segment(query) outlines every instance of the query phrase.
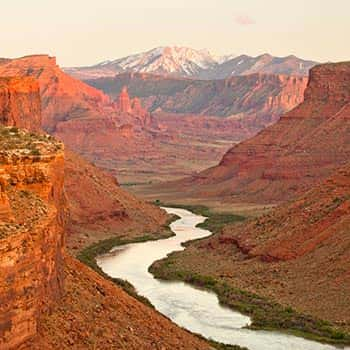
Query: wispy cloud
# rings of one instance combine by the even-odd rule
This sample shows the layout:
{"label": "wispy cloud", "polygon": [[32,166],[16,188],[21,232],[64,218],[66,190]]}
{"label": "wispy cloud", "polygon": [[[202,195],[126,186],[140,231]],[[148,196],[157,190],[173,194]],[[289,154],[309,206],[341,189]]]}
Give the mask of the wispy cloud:
{"label": "wispy cloud", "polygon": [[247,15],[236,15],[235,18],[235,22],[238,24],[243,26],[255,24],[256,23],[254,19]]}

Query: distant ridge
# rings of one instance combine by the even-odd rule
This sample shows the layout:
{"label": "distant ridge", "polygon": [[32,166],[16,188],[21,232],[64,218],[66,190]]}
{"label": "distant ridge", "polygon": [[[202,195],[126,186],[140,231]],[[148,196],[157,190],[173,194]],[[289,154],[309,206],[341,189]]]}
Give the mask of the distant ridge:
{"label": "distant ridge", "polygon": [[196,50],[191,48],[181,47],[159,47],[149,51],[128,56],[113,60],[107,60],[92,66],[64,68],[65,72],[79,79],[93,79],[103,77],[110,77],[118,74],[127,72],[148,73],[171,76],[209,80],[224,79],[233,76],[257,73],[280,74],[303,76],[307,76],[310,68],[317,64],[317,62],[304,60],[292,55],[284,57],[275,57],[269,54],[265,54],[254,57],[243,55],[228,55],[220,57],[215,56],[206,50]]}

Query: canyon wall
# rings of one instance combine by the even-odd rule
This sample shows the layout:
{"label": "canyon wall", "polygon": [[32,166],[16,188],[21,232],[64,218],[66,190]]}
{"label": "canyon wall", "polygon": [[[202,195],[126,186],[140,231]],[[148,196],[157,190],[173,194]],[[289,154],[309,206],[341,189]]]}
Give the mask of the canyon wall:
{"label": "canyon wall", "polygon": [[[206,81],[164,77],[150,74],[125,73],[112,77],[89,80],[86,82],[94,87],[100,89],[113,98],[117,97],[126,85],[133,96],[139,96],[146,108],[153,112],[188,114],[207,116],[242,117],[242,122],[248,124],[254,122],[247,117],[255,115],[255,123],[267,123],[275,120],[283,113],[290,110],[303,101],[303,94],[308,80],[307,77],[297,77],[282,75],[262,74],[258,73],[245,76],[238,76],[220,80]],[[269,119],[264,121],[258,121],[262,117]]]}
{"label": "canyon wall", "polygon": [[0,77],[0,124],[13,126],[28,129],[26,130],[39,131],[41,128],[41,110],[39,89],[39,85],[35,79],[30,77],[23,78],[13,77]]}
{"label": "canyon wall", "polygon": [[182,189],[185,182],[190,192],[205,196],[220,196],[229,201],[272,202],[284,201],[308,189],[316,183],[330,175],[336,168],[344,165],[350,156],[350,63],[320,65],[311,70],[309,83],[305,93],[305,98],[304,102],[283,116],[278,122],[262,131],[254,137],[235,146],[228,151],[217,166],[202,172],[180,184]]}
{"label": "canyon wall", "polygon": [[62,144],[55,142],[48,136],[37,136],[18,130],[1,127],[0,132],[0,182],[1,186],[0,247],[0,349],[15,349],[26,340],[35,336],[37,329],[37,320],[40,313],[49,309],[53,302],[58,300],[63,291],[63,264],[65,208],[65,198],[63,189],[64,153]]}

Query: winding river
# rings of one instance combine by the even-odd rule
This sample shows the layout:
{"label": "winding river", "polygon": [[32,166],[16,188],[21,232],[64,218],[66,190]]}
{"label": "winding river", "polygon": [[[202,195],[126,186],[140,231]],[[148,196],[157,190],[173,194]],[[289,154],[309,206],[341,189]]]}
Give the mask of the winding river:
{"label": "winding river", "polygon": [[206,218],[182,209],[164,208],[169,213],[178,215],[180,219],[172,223],[170,227],[176,236],[162,240],[131,244],[114,248],[108,254],[98,257],[97,262],[104,272],[112,277],[124,279],[133,284],[139,294],[148,298],[158,311],[168,317],[174,322],[180,326],[211,339],[228,344],[234,344],[246,347],[252,350],[325,350],[340,349],[333,346],[322,344],[297,337],[277,332],[257,331],[243,328],[251,323],[250,318],[220,305],[215,294],[210,292],[198,289],[182,282],[170,282],[155,279],[148,271],[149,266],[155,261],[163,258],[173,251],[179,251],[184,249],[181,243],[186,241],[205,237],[211,235],[210,231],[197,228],[196,225],[203,222]]}

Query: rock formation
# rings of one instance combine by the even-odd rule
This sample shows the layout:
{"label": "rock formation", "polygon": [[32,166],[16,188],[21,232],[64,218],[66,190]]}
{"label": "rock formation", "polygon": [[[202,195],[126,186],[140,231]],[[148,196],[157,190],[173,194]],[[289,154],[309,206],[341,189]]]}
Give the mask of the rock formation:
{"label": "rock formation", "polygon": [[[36,134],[10,126],[1,126],[0,131],[0,348],[5,350],[24,349],[58,349],[87,348],[98,343],[100,348],[128,348],[134,350],[152,347],[155,342],[163,347],[185,349],[189,344],[193,349],[206,350],[210,347],[203,341],[187,333],[153,310],[135,300],[120,289],[64,253],[65,241],[64,227],[67,220],[68,240],[70,250],[78,249],[104,238],[109,238],[117,234],[130,236],[156,232],[168,218],[160,209],[138,200],[119,188],[117,181],[71,152],[66,151],[67,163],[64,164],[64,145],[45,133]],[[11,106],[17,107],[14,111],[8,110],[6,115],[14,117],[18,126],[26,125],[32,131],[29,109],[40,110],[40,98],[38,92],[32,96],[31,91],[23,95],[11,89],[11,95],[19,97],[20,101],[11,100]],[[33,129],[37,127],[38,116],[33,114]],[[13,125],[13,118],[4,118],[2,122]],[[22,85],[27,81],[24,77],[22,84],[18,78],[19,91],[23,92]],[[68,201],[64,193],[64,172],[66,177],[65,185]],[[31,106],[32,101],[37,101],[37,106]]]}
{"label": "rock formation", "polygon": [[14,126],[30,130],[37,131],[41,130],[41,110],[40,103],[39,86],[36,80],[29,77],[24,79],[15,77],[9,78],[0,77],[0,124]]}
{"label": "rock formation", "polygon": [[270,123],[276,121],[280,115],[290,110],[303,101],[303,95],[308,81],[307,77],[299,77],[256,73],[251,75],[228,78],[223,80],[205,81],[197,80],[179,79],[148,74],[124,73],[110,78],[103,78],[86,81],[92,86],[100,89],[113,98],[117,97],[126,86],[132,94],[140,97],[144,106],[153,113],[158,112],[176,114],[191,114],[195,115],[228,117],[239,119],[242,128],[254,128],[253,133]]}
{"label": "rock formation", "polygon": [[189,191],[195,195],[218,196],[228,201],[275,202],[286,200],[308,189],[347,161],[350,155],[350,135],[349,131],[350,115],[350,63],[345,63],[320,65],[311,70],[309,83],[305,93],[305,101],[294,109],[286,114],[275,124],[262,131],[256,136],[235,146],[226,153],[219,165],[200,173],[192,178],[181,183],[181,189],[187,183]]}
{"label": "rock formation", "polygon": [[8,127],[0,127],[0,172],[1,194],[0,247],[0,317],[0,348],[5,350],[17,348],[20,344],[36,335],[38,318],[42,312],[47,311],[63,294],[63,269],[64,225],[66,213],[65,200],[63,188],[64,152],[62,144],[55,141],[49,136],[37,136]]}
{"label": "rock formation", "polygon": [[127,113],[131,112],[132,108],[130,98],[128,92],[127,87],[123,87],[123,88],[116,102],[117,106],[118,109],[123,113]]}
{"label": "rock formation", "polygon": [[[115,106],[119,113],[123,114],[128,114],[138,121],[138,123],[132,123],[135,124],[139,124],[143,127],[151,126],[151,117],[147,110],[142,107],[140,99],[136,97],[132,99],[130,99],[127,86],[124,86],[121,91],[119,95],[115,101]],[[133,124],[128,124],[131,125]]]}

